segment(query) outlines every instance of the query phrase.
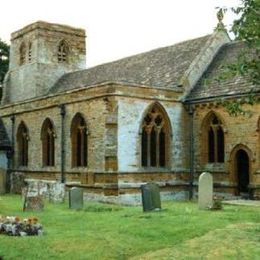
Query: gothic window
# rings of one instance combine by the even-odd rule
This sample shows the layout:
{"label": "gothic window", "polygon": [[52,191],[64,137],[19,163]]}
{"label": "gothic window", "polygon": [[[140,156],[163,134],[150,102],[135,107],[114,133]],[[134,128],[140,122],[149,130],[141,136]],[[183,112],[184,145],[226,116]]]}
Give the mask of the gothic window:
{"label": "gothic window", "polygon": [[167,117],[164,111],[162,111],[161,107],[156,104],[148,112],[144,118],[142,125],[141,146],[141,165],[144,167],[166,167],[168,163],[169,157],[170,129]]}
{"label": "gothic window", "polygon": [[32,44],[30,41],[28,49],[28,61],[31,62],[32,60]]}
{"label": "gothic window", "polygon": [[50,119],[48,117],[44,122],[42,126],[41,134],[42,146],[42,157],[43,165],[46,166],[54,166],[55,162],[55,134],[54,127]]}
{"label": "gothic window", "polygon": [[83,117],[80,113],[77,113],[74,117],[72,121],[71,128],[71,141],[72,153],[71,151],[72,157],[72,167],[78,167],[87,166],[87,152],[88,148],[87,141],[87,128],[86,123]]}
{"label": "gothic window", "polygon": [[26,47],[24,41],[20,46],[19,52],[21,53],[19,53],[20,57],[19,55],[20,59],[20,65],[21,65],[25,64],[26,60]]}
{"label": "gothic window", "polygon": [[57,54],[58,62],[63,63],[61,62],[66,62],[68,59],[68,51],[69,49],[67,43],[63,40],[59,43],[58,48],[58,52]]}
{"label": "gothic window", "polygon": [[217,117],[214,113],[209,118],[205,130],[207,142],[206,147],[207,145],[207,161],[210,163],[215,163],[220,162],[218,163],[224,162],[224,133],[222,123]]}
{"label": "gothic window", "polygon": [[28,130],[24,122],[21,122],[18,128],[17,133],[17,137],[18,155],[18,162],[19,166],[27,166],[28,164],[28,141],[29,139]]}

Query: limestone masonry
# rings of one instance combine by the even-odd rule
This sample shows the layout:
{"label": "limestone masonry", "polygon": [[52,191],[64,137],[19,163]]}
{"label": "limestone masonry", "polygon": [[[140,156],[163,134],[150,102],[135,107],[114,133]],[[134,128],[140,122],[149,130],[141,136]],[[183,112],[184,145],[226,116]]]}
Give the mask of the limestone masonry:
{"label": "limestone masonry", "polygon": [[[260,86],[252,84],[248,79],[237,76],[220,79],[226,65],[233,62],[247,47],[241,42],[231,42],[223,26],[219,26],[212,34],[91,68],[85,69],[86,50],[84,30],[68,26],[38,21],[12,34],[9,70],[5,78],[0,113],[0,192],[21,192],[25,182],[38,184],[48,197],[53,191],[54,184],[64,183],[66,188],[79,187],[83,189],[85,200],[95,200],[129,204],[141,202],[141,185],[151,182],[157,183],[160,187],[162,199],[185,199],[197,195],[199,174],[206,171],[212,174],[215,194],[227,197],[241,196],[260,199],[260,107],[259,100]],[[228,104],[239,104],[244,112],[235,116],[227,109]]]}

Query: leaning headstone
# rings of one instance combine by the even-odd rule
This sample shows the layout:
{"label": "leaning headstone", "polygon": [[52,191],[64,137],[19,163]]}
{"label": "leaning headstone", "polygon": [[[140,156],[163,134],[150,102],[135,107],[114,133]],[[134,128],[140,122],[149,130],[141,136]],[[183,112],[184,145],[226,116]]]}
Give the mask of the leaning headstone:
{"label": "leaning headstone", "polygon": [[69,208],[74,209],[82,209],[83,207],[83,192],[82,188],[81,188],[74,187],[70,189],[69,194]]}
{"label": "leaning headstone", "polygon": [[153,183],[149,183],[141,186],[142,198],[143,211],[145,212],[149,211],[160,210],[161,208],[161,203],[159,186],[157,184]]}
{"label": "leaning headstone", "polygon": [[212,208],[213,204],[213,179],[211,174],[207,172],[205,172],[201,174],[199,178],[198,197],[198,203],[199,209],[208,209]]}

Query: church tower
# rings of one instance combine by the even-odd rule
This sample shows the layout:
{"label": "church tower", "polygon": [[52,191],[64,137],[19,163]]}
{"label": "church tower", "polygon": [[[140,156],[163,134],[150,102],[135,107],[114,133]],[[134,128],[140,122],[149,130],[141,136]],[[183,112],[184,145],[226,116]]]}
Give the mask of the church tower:
{"label": "church tower", "polygon": [[63,75],[70,72],[78,70],[85,69],[86,48],[85,47],[85,31],[82,29],[74,28],[69,26],[38,21],[25,27],[11,34],[11,38],[10,59],[9,70],[6,76],[4,84],[2,104],[7,104],[43,96],[47,94],[49,90],[58,79]]}

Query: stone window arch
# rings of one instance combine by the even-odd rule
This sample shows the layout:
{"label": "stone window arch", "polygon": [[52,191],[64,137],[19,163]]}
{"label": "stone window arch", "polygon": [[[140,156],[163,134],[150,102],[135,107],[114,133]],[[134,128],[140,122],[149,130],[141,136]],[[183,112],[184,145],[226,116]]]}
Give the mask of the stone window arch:
{"label": "stone window arch", "polygon": [[167,115],[163,108],[158,104],[156,103],[150,107],[146,113],[143,119],[141,127],[141,167],[165,167],[169,166],[170,154],[170,142],[171,130],[169,120]]}
{"label": "stone window arch", "polygon": [[24,122],[23,121],[19,124],[17,132],[17,139],[18,157],[18,165],[21,166],[28,166],[28,146],[29,136],[28,129]]}
{"label": "stone window arch", "polygon": [[19,49],[19,61],[20,65],[21,65],[25,64],[26,60],[26,46],[24,42],[22,42]]}
{"label": "stone window arch", "polygon": [[224,162],[225,148],[225,142],[224,127],[221,119],[214,112],[210,112],[206,117],[202,125],[202,131],[203,135],[202,142],[202,147],[203,161],[206,163],[222,163]]}
{"label": "stone window arch", "polygon": [[68,61],[69,47],[68,43],[64,40],[61,40],[58,45],[57,56],[58,62],[61,63],[66,62]]}
{"label": "stone window arch", "polygon": [[72,167],[82,167],[87,166],[88,156],[88,144],[87,131],[87,127],[86,122],[83,116],[79,113],[77,113],[74,117],[71,124],[71,146],[72,152],[71,150],[72,160]]}
{"label": "stone window arch", "polygon": [[56,136],[53,123],[52,122],[49,118],[46,118],[43,123],[41,131],[42,149],[42,158],[43,166],[54,166],[55,164],[55,138]]}

